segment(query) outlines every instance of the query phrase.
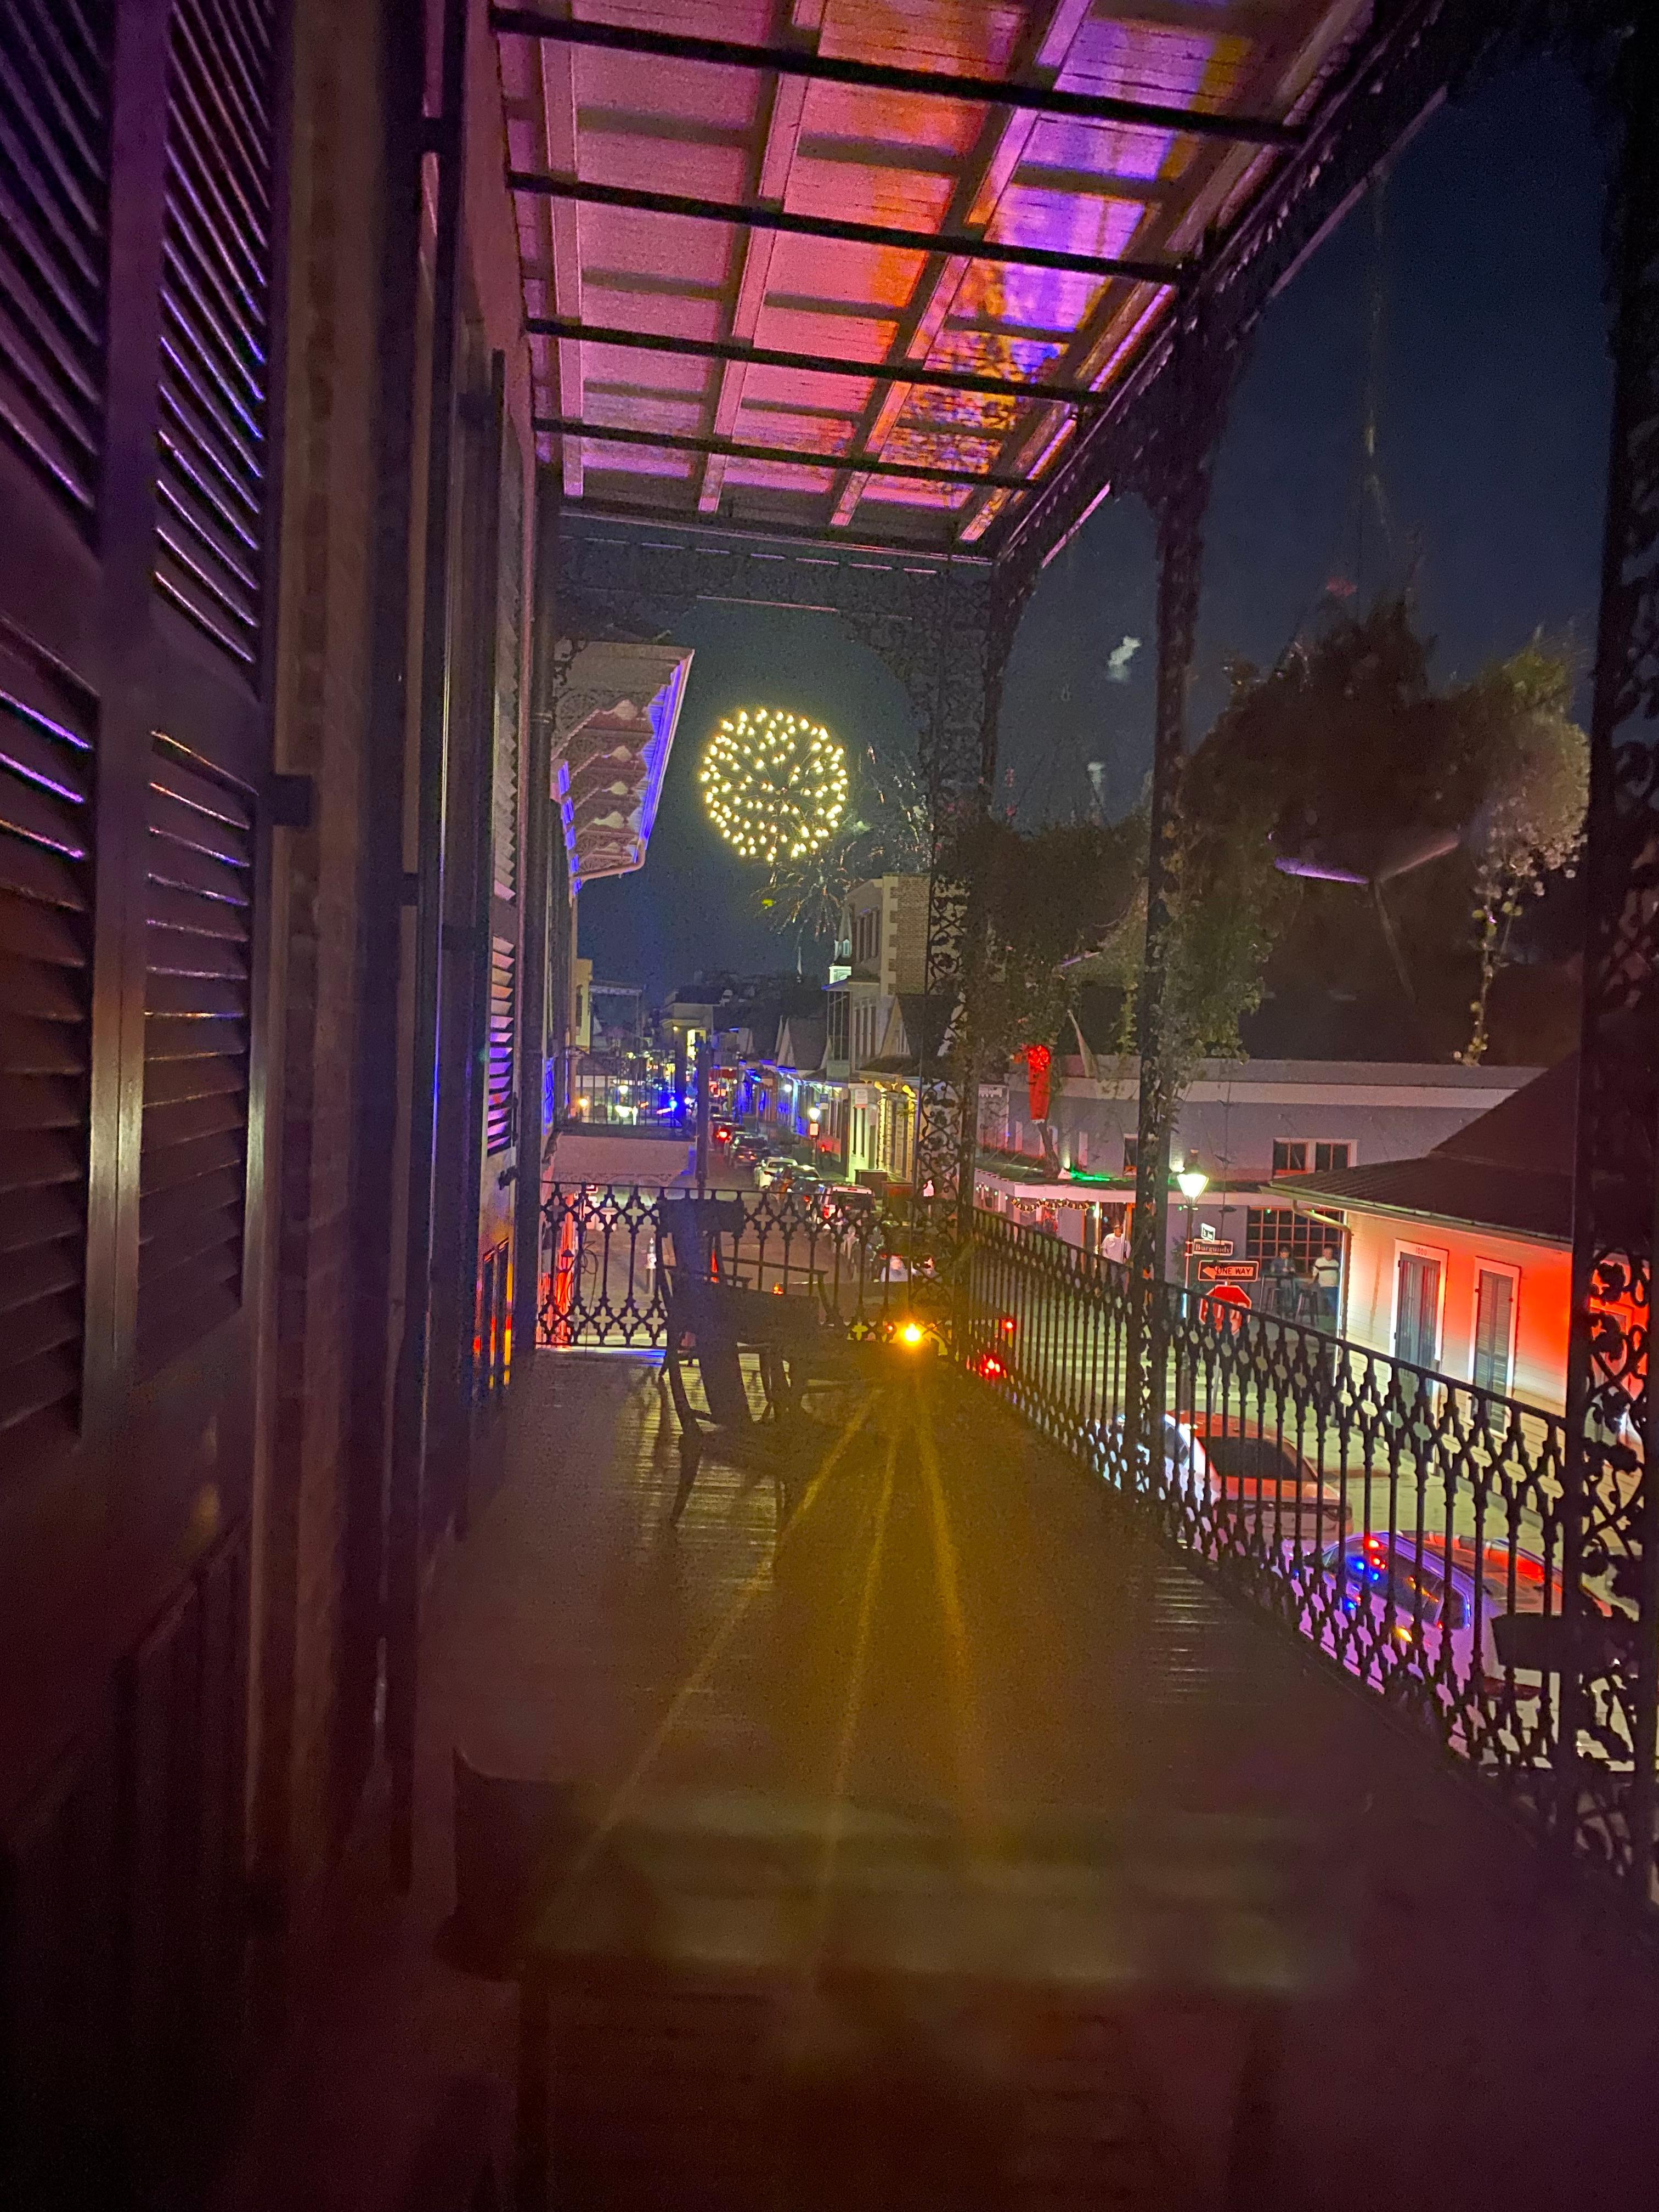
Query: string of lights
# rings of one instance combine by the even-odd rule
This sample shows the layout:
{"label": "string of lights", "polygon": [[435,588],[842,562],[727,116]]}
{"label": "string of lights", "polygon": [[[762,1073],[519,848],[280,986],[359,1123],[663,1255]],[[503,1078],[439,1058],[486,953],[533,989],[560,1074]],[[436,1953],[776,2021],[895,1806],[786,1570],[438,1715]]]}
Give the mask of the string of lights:
{"label": "string of lights", "polygon": [[809,855],[835,835],[848,805],[848,775],[845,750],[824,726],[783,709],[751,706],[721,719],[708,744],[699,773],[705,809],[716,830],[741,856],[775,867]]}

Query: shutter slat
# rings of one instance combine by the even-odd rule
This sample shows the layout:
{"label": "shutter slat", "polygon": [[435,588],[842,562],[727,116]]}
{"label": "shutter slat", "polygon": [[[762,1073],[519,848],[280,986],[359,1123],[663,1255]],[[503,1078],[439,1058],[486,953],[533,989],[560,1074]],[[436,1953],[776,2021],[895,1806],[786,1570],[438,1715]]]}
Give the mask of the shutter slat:
{"label": "shutter slat", "polygon": [[4,1371],[50,1352],[69,1350],[72,1353],[78,1346],[81,1331],[78,1269],[69,1290],[49,1291],[8,1312],[0,1332],[0,1391],[3,1390]]}
{"label": "shutter slat", "polygon": [[9,1138],[0,1158],[0,1193],[19,1200],[24,1194],[52,1188],[63,1190],[78,1188],[84,1181],[84,1146],[59,1129],[36,1129],[25,1133],[15,1133]]}
{"label": "shutter slat", "polygon": [[244,1103],[237,1092],[157,1105],[144,1115],[142,1158],[143,1187],[149,1188],[153,1167],[159,1175],[161,1162],[177,1149],[198,1141],[228,1134],[234,1138],[240,1153],[246,1116]]}
{"label": "shutter slat", "polygon": [[84,1214],[78,1193],[71,1187],[71,1179],[50,1186],[30,1185],[13,1191],[0,1186],[0,1253],[10,1266],[12,1255],[62,1241],[79,1243],[84,1239]]}
{"label": "shutter slat", "polygon": [[0,955],[65,968],[84,969],[87,952],[74,926],[60,912],[30,899],[0,897]]}
{"label": "shutter slat", "polygon": [[173,973],[151,969],[147,983],[147,1013],[152,1017],[222,1015],[240,1020],[247,999],[245,980],[215,981],[198,973]]}
{"label": "shutter slat", "polygon": [[146,1108],[173,1105],[215,1098],[244,1098],[246,1085],[245,1071],[237,1061],[220,1058],[149,1060],[147,1057],[145,1088]]}
{"label": "shutter slat", "polygon": [[234,942],[151,921],[146,932],[147,969],[150,976],[246,979],[247,960]]}
{"label": "shutter slat", "polygon": [[209,1215],[233,1215],[243,1196],[244,1171],[234,1162],[229,1165],[204,1171],[144,1195],[141,1206],[141,1243],[189,1232],[191,1224]]}
{"label": "shutter slat", "polygon": [[141,1316],[137,1338],[137,1360],[141,1373],[155,1374],[204,1339],[237,1311],[240,1303],[240,1258],[230,1261],[209,1285],[186,1289],[167,1304],[154,1303],[149,1311]]}
{"label": "shutter slat", "polygon": [[515,947],[510,939],[492,939],[488,1036],[485,1137],[487,1155],[510,1147],[513,1132],[515,1004]]}
{"label": "shutter slat", "polygon": [[80,11],[27,0],[8,0],[0,9],[0,433],[84,530],[94,522],[102,451],[109,177],[109,67],[112,46],[113,0],[94,0]]}
{"label": "shutter slat", "polygon": [[147,913],[151,927],[146,936],[154,938],[158,925],[166,928],[170,939],[186,934],[199,936],[206,942],[233,947],[245,943],[247,933],[246,908],[218,900],[198,896],[185,890],[158,882],[152,876],[147,890]]}
{"label": "shutter slat", "polygon": [[159,1144],[143,1158],[140,1189],[144,1200],[160,1196],[184,1184],[195,1182],[228,1169],[235,1170],[239,1180],[245,1175],[245,1150],[240,1127],[234,1124],[218,1132],[167,1144]]}
{"label": "shutter slat", "polygon": [[226,1207],[199,1209],[182,1208],[174,1224],[146,1241],[141,1233],[139,1272],[141,1306],[147,1291],[150,1291],[149,1319],[159,1309],[225,1279],[232,1264],[240,1265],[240,1202],[234,1201]]}
{"label": "shutter slat", "polygon": [[190,1347],[234,1309],[240,1296],[247,1135],[252,817],[251,795],[233,780],[158,736],[150,776],[144,1091],[140,1173],[139,1367],[149,1374]]}
{"label": "shutter slat", "polygon": [[[81,1074],[88,1065],[87,1024],[77,1025],[0,1015],[0,1070],[11,1076],[53,1076]],[[0,1162],[0,1180],[4,1180],[4,1164]]]}
{"label": "shutter slat", "polygon": [[88,827],[79,809],[36,785],[9,774],[0,773],[0,835],[9,831],[21,837],[33,840],[76,860],[86,858],[85,839]]}
{"label": "shutter slat", "polygon": [[[65,1437],[77,1419],[83,1328],[90,1030],[89,975],[90,816],[82,797],[89,788],[96,729],[96,704],[71,677],[9,624],[0,620],[0,1425],[7,1438],[0,1462]],[[0,53],[14,56],[12,21],[0,13]],[[69,850],[50,850],[33,840],[43,836]],[[7,398],[3,366],[0,368],[0,408]],[[21,1425],[50,1415],[26,1436]]]}
{"label": "shutter slat", "polygon": [[0,1139],[10,1139],[14,1136],[32,1132],[73,1130],[83,1126],[88,1113],[86,1085],[71,1076],[44,1076],[0,1074]]}
{"label": "shutter slat", "polygon": [[151,838],[147,868],[153,882],[235,908],[245,909],[250,892],[247,872],[217,860],[157,830]]}
{"label": "shutter slat", "polygon": [[64,819],[73,820],[73,809],[85,805],[89,796],[88,765],[84,758],[41,727],[26,714],[21,702],[9,699],[0,702],[5,719],[0,729],[0,763],[16,777],[47,792],[70,811]]}
{"label": "shutter slat", "polygon": [[[11,1255],[0,1273],[0,1324],[15,1313],[30,1307],[38,1301],[78,1293],[81,1269],[78,1256],[67,1239]],[[0,1343],[6,1340],[7,1327],[0,1325]]]}
{"label": "shutter slat", "polygon": [[[222,1060],[234,1068],[240,1080],[240,1060],[246,1048],[244,1024],[196,1007],[186,1011],[152,1013],[146,1021],[146,1061],[167,1064],[204,1060]],[[204,993],[214,987],[201,985]]]}
{"label": "shutter slat", "polygon": [[252,13],[175,0],[170,25],[165,178],[157,525],[154,574],[156,590],[250,675],[258,666],[263,621],[266,419],[269,397],[272,178],[270,0],[256,0]]}
{"label": "shutter slat", "polygon": [[156,834],[171,837],[189,849],[198,850],[233,867],[246,869],[251,863],[251,845],[246,829],[182,797],[174,787],[180,779],[176,773],[171,781],[159,773],[151,778],[149,811],[150,826]]}
{"label": "shutter slat", "polygon": [[[79,1393],[80,1360],[78,1346],[65,1346],[18,1367],[0,1369],[0,1431],[11,1435],[24,1421],[49,1412],[58,1412],[72,1404]],[[17,1449],[15,1437],[7,1448],[9,1456]]]}
{"label": "shutter slat", "polygon": [[[51,1024],[77,1024],[85,1019],[85,994],[70,973],[61,968],[0,957],[0,1022],[9,1015]],[[0,1065],[15,1066],[13,1050],[0,1040]]]}

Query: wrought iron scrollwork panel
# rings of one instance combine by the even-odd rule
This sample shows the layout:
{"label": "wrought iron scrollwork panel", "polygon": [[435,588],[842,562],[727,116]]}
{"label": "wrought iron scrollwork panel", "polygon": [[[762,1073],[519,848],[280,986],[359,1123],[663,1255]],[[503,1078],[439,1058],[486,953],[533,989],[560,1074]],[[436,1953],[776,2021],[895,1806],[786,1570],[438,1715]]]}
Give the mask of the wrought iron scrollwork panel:
{"label": "wrought iron scrollwork panel", "polygon": [[[1614,88],[1623,109],[1624,143],[1608,228],[1614,323],[1614,395],[1607,530],[1591,729],[1591,781],[1586,870],[1589,908],[1576,1162],[1573,1328],[1569,1410],[1574,1522],[1571,1561],[1581,1616],[1568,1709],[1577,1760],[1561,1808],[1580,1842],[1648,1894],[1652,1893],[1659,1686],[1659,1427],[1650,1364],[1659,1106],[1659,757],[1651,726],[1659,711],[1659,27],[1650,14],[1621,52]],[[1601,1607],[1610,1609],[1614,1633],[1598,1620]]]}

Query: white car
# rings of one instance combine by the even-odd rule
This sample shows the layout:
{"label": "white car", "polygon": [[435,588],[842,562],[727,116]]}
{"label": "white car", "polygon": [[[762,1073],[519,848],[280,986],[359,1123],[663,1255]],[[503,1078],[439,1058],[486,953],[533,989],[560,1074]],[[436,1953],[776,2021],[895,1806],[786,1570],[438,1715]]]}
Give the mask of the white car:
{"label": "white car", "polygon": [[1164,1413],[1163,1423],[1164,1480],[1194,1503],[1206,1504],[1220,1534],[1228,1522],[1246,1536],[1276,1547],[1289,1559],[1305,1558],[1340,1541],[1352,1523],[1352,1510],[1336,1488],[1286,1439],[1251,1415]]}

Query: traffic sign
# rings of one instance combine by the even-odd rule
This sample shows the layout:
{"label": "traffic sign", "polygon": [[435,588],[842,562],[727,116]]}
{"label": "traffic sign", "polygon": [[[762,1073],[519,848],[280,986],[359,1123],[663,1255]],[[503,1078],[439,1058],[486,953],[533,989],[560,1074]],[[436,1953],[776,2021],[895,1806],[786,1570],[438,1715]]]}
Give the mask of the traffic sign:
{"label": "traffic sign", "polygon": [[1261,1263],[1258,1259],[1200,1261],[1196,1268],[1197,1279],[1201,1283],[1253,1283],[1260,1279]]}
{"label": "traffic sign", "polygon": [[1222,1259],[1232,1257],[1237,1250],[1233,1241],[1208,1237],[1189,1239],[1185,1248],[1188,1256],[1201,1255],[1207,1258]]}

